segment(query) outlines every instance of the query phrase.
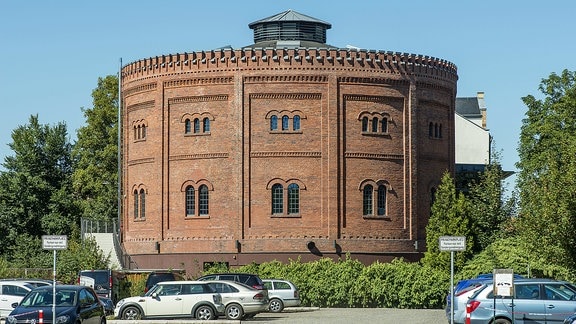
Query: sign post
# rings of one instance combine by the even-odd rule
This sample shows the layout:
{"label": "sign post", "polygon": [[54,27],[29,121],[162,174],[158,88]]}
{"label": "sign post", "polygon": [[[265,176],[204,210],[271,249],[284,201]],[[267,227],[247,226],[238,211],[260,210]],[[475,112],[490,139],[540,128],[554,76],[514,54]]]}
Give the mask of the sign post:
{"label": "sign post", "polygon": [[454,251],[464,251],[466,248],[466,237],[462,236],[440,236],[439,239],[439,251],[450,251],[451,255],[451,265],[450,288],[450,323],[453,324],[454,322]]}
{"label": "sign post", "polygon": [[42,248],[46,250],[53,250],[53,290],[52,313],[52,323],[56,323],[56,262],[56,250],[62,250],[67,249],[67,235],[42,235]]}

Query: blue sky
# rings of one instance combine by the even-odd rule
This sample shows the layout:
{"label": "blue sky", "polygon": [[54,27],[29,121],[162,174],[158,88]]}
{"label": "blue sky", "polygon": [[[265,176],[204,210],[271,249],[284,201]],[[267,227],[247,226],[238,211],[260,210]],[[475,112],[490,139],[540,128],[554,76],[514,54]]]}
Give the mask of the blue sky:
{"label": "blue sky", "polygon": [[152,56],[214,49],[228,45],[237,48],[253,43],[253,33],[247,24],[290,9],[333,24],[327,35],[329,44],[340,47],[351,45],[365,49],[404,52],[438,57],[452,62],[458,66],[458,97],[473,97],[479,91],[484,91],[487,108],[487,125],[494,138],[496,150],[501,152],[503,166],[507,170],[515,170],[519,132],[526,108],[520,97],[532,94],[539,97],[538,86],[542,79],[566,69],[576,71],[576,18],[576,1],[483,1],[423,0],[401,1],[367,0],[357,2],[296,0],[288,2],[278,1],[190,1],[178,0],[164,1],[132,0],[114,1],[35,1],[4,1],[0,11],[1,48],[0,53],[0,104],[2,116],[0,127],[0,160],[13,153],[8,147],[13,129],[28,122],[30,115],[38,114],[40,122],[45,124],[66,123],[73,143],[77,129],[86,122],[80,107],[92,108],[91,92],[96,87],[98,78],[117,73],[121,59],[124,64]]}

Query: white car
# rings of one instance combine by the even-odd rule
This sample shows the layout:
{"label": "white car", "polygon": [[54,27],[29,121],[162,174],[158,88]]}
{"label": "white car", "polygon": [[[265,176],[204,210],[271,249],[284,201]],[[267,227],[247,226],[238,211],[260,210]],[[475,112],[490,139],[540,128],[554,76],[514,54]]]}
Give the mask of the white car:
{"label": "white car", "polygon": [[268,290],[269,304],[269,312],[280,312],[286,307],[295,307],[301,304],[298,288],[292,282],[288,280],[278,279],[263,279],[264,288]]}
{"label": "white car", "polygon": [[142,319],[194,318],[200,320],[209,320],[216,319],[218,315],[223,313],[225,309],[223,304],[221,295],[205,282],[195,281],[167,281],[158,283],[144,295],[126,298],[118,301],[114,310],[114,316],[118,319],[127,319],[131,320]]}
{"label": "white car", "polygon": [[14,308],[13,309],[12,304],[16,303],[20,303],[26,294],[35,287],[31,284],[27,282],[20,280],[0,280],[0,318],[6,318]]}
{"label": "white car", "polygon": [[225,281],[205,281],[221,295],[225,309],[225,313],[224,314],[228,320],[238,320],[247,319],[253,317],[259,313],[266,312],[268,305],[268,292],[264,289],[256,289],[245,284],[233,281]]}

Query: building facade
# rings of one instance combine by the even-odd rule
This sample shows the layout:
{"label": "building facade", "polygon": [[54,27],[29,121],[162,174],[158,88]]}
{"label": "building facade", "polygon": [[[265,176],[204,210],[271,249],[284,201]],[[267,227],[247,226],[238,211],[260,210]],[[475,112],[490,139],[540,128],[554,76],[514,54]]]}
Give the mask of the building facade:
{"label": "building facade", "polygon": [[425,228],[430,213],[431,197],[444,172],[454,172],[455,142],[455,107],[457,72],[455,65],[442,59],[413,54],[337,47],[326,44],[326,33],[331,24],[289,10],[248,25],[254,32],[254,44],[238,49],[229,48],[163,55],[135,61],[122,67],[121,76],[123,137],[122,142],[122,245],[133,261],[132,268],[184,268],[193,273],[199,265],[211,262],[226,262],[231,266],[275,260],[312,260],[323,256],[337,258],[348,254],[364,262],[388,261],[396,257],[418,260],[425,249]]}

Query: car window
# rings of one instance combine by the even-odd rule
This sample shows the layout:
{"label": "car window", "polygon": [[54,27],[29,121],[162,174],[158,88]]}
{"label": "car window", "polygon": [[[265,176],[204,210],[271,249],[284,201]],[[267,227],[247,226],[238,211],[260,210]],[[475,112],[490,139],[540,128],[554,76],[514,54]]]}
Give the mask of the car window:
{"label": "car window", "polygon": [[224,280],[235,281],[235,275],[220,275],[219,280]]}
{"label": "car window", "polygon": [[545,298],[549,300],[576,300],[576,292],[564,284],[557,283],[544,284]]}
{"label": "car window", "polygon": [[515,288],[515,294],[514,294],[516,299],[540,299],[540,293],[539,284],[522,284],[520,285],[516,285]]}
{"label": "car window", "polygon": [[19,286],[7,284],[2,285],[2,294],[4,295],[21,296],[25,296],[28,292],[30,290]]}
{"label": "car window", "polygon": [[286,290],[290,290],[291,288],[291,286],[286,282],[278,281],[274,283],[274,285],[275,289]]}
{"label": "car window", "polygon": [[204,281],[211,280],[217,280],[217,279],[216,275],[209,275],[207,276],[203,277],[200,279]]}
{"label": "car window", "polygon": [[81,305],[86,304],[92,304],[94,303],[96,299],[94,295],[93,295],[86,289],[82,289],[79,293],[79,302]]}
{"label": "car window", "polygon": [[160,286],[159,286],[157,290],[156,291],[157,295],[162,296],[168,296],[179,295],[181,292],[181,285],[179,284],[165,284]]}
{"label": "car window", "polygon": [[272,282],[267,281],[263,282],[263,284],[264,288],[268,290],[272,290]]}

